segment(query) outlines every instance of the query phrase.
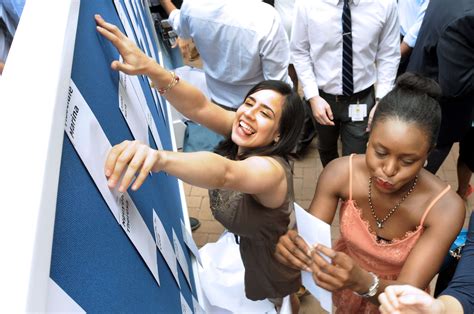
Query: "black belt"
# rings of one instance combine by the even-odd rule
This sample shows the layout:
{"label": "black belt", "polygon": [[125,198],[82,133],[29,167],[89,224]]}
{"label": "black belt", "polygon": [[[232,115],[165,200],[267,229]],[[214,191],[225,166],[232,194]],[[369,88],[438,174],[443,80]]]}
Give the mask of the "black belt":
{"label": "black belt", "polygon": [[239,107],[235,108],[226,106],[219,103],[212,99],[211,98],[211,102],[215,103],[215,104],[224,109],[228,111],[232,111],[236,112],[238,108]]}
{"label": "black belt", "polygon": [[367,96],[373,89],[373,85],[372,85],[367,88],[363,90],[348,96],[344,95],[334,95],[323,92],[325,91],[319,90],[319,95],[326,100],[338,102],[352,101],[356,101]]}

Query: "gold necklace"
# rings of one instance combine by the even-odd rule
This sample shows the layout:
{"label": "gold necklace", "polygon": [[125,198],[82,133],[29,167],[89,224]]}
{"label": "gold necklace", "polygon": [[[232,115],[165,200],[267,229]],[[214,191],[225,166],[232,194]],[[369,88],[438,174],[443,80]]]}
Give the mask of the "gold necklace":
{"label": "gold necklace", "polygon": [[388,218],[397,210],[400,205],[411,193],[414,189],[417,183],[418,177],[418,175],[416,175],[413,183],[409,190],[407,192],[395,206],[389,210],[388,214],[382,219],[378,218],[375,213],[375,209],[372,203],[371,191],[372,189],[372,177],[369,178],[368,191],[368,200],[372,215],[374,218],[376,222],[376,224],[379,229],[383,228],[383,225]]}

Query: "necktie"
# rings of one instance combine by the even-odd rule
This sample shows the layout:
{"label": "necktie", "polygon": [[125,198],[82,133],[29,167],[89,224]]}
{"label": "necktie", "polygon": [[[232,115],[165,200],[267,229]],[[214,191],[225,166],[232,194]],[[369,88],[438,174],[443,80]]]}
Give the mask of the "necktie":
{"label": "necktie", "polygon": [[342,85],[343,95],[349,96],[353,94],[353,80],[352,47],[352,42],[351,19],[351,13],[349,5],[349,0],[344,0],[343,10],[342,17],[343,45],[342,64]]}

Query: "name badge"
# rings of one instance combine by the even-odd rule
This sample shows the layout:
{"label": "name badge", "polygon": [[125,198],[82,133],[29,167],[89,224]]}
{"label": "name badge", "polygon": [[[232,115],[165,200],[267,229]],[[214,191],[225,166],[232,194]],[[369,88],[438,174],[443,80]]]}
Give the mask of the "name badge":
{"label": "name badge", "polygon": [[348,114],[352,121],[363,121],[366,116],[367,116],[367,104],[350,104],[349,106],[349,110]]}

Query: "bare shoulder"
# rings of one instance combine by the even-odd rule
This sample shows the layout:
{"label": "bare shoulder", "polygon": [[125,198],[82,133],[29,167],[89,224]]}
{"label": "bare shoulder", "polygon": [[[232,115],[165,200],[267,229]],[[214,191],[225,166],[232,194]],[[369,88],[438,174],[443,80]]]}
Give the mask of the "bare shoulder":
{"label": "bare shoulder", "polygon": [[[333,160],[324,168],[318,180],[318,189],[324,184],[325,190],[329,189],[333,191],[341,197],[345,198],[345,193],[349,184],[350,174],[350,156],[345,156]],[[352,161],[354,170],[355,164],[359,163],[360,156],[354,156]]]}
{"label": "bare shoulder", "polygon": [[462,225],[465,217],[465,206],[463,201],[455,191],[451,188],[446,191],[443,195],[441,195],[448,185],[436,176],[423,169],[420,175],[424,179],[425,185],[425,189],[432,191],[432,196],[430,202],[440,196],[438,200],[433,205],[425,220],[425,226],[429,227],[430,226],[441,225],[444,227],[451,225]]}

